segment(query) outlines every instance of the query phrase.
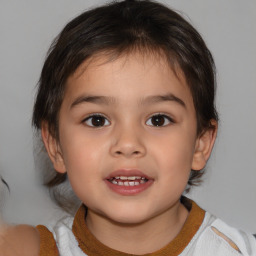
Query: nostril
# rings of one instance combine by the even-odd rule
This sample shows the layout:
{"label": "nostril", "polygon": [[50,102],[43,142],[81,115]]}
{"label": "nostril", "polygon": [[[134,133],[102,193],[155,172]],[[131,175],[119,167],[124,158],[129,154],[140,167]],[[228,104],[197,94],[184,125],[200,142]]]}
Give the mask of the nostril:
{"label": "nostril", "polygon": [[[130,155],[139,155],[140,153],[140,151],[133,151],[133,153],[132,151]],[[116,151],[115,154],[118,155],[127,154],[124,152],[120,151]]]}

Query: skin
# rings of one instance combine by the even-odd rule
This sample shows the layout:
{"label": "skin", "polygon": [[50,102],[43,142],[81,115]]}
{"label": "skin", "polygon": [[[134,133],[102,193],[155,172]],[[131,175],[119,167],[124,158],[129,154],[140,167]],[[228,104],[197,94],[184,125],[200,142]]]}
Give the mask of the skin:
{"label": "skin", "polygon": [[[52,137],[45,122],[42,127],[42,137],[49,155],[57,172],[63,173],[67,172],[73,189],[76,194],[88,208],[88,213],[86,221],[88,227],[98,240],[111,248],[129,253],[143,254],[155,251],[161,248],[171,241],[180,231],[189,213],[179,200],[187,184],[191,169],[200,170],[204,167],[210,155],[215,140],[217,127],[216,122],[212,121],[216,128],[206,131],[198,138],[197,129],[196,114],[191,94],[181,70],[177,69],[175,74],[164,59],[160,56],[133,53],[120,57],[113,61],[107,61],[106,56],[100,56],[82,64],[68,80],[63,102],[60,110],[59,123],[59,139]],[[144,174],[149,180],[148,186],[140,191],[128,191],[128,193],[112,190],[107,178],[120,174],[133,176],[138,171]],[[100,126],[95,126],[96,120],[100,121]]]}
{"label": "skin", "polygon": [[0,227],[0,255],[9,256],[35,256],[39,255],[39,235],[37,231],[34,227],[27,225],[22,225],[12,226],[4,224]]}

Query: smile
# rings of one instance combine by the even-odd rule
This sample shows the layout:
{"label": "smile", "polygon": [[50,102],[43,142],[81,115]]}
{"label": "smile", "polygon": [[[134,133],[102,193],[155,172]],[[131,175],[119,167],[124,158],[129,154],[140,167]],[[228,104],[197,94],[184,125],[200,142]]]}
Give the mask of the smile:
{"label": "smile", "polygon": [[125,196],[135,196],[140,194],[144,191],[148,189],[153,185],[154,181],[154,179],[146,175],[142,172],[138,170],[132,169],[122,169],[112,172],[109,176],[104,179],[106,183],[107,186],[114,192],[120,195]]}
{"label": "smile", "polygon": [[138,186],[147,182],[149,180],[144,177],[136,176],[117,176],[107,180],[113,184],[120,186]]}

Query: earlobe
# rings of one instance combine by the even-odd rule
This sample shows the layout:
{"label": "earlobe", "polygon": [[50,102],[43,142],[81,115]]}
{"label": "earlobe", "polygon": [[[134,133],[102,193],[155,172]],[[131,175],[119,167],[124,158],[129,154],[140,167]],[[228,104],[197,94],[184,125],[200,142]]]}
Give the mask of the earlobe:
{"label": "earlobe", "polygon": [[206,130],[197,138],[194,155],[193,157],[192,168],[190,169],[197,171],[202,170],[205,166],[209,158],[213,148],[216,139],[217,133],[217,121],[215,120],[211,120],[211,128],[210,128]]}
{"label": "earlobe", "polygon": [[59,144],[57,140],[50,132],[48,127],[48,123],[44,122],[43,121],[41,128],[41,134],[43,142],[47,152],[50,159],[53,164],[54,168],[57,172],[64,173],[66,172],[66,170],[63,159],[61,150]]}

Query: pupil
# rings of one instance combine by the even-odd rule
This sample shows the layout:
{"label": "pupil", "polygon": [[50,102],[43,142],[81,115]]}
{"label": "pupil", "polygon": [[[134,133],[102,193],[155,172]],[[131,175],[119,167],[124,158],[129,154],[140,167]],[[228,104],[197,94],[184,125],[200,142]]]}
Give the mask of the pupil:
{"label": "pupil", "polygon": [[152,117],[152,124],[155,126],[162,126],[164,124],[165,120],[163,116],[160,115]]}
{"label": "pupil", "polygon": [[105,119],[103,117],[99,116],[96,116],[92,118],[92,125],[95,126],[100,127],[98,126],[103,126],[105,123]]}

